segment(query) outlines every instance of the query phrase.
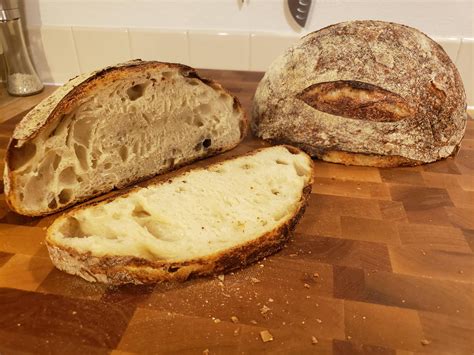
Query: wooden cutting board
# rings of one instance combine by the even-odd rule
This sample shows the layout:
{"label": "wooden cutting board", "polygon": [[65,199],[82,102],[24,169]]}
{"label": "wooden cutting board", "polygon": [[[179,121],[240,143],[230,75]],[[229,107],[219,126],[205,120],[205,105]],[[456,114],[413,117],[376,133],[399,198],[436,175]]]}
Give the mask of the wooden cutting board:
{"label": "wooden cutting board", "polygon": [[[39,219],[21,217],[8,210],[2,194],[0,198],[0,354],[17,352],[76,353],[131,353],[136,352],[202,354],[279,353],[283,354],[332,353],[338,354],[371,352],[388,354],[418,352],[474,353],[474,302],[473,298],[474,264],[474,122],[469,121],[462,147],[457,157],[421,167],[392,169],[352,167],[316,162],[315,167],[316,178],[306,214],[297,228],[292,241],[279,253],[245,269],[219,278],[198,279],[180,284],[162,284],[151,286],[110,287],[89,283],[56,270],[50,262],[43,242],[46,229],[55,216]],[[251,98],[262,73],[219,71],[201,71],[219,81],[239,97],[249,112]],[[32,96],[27,103],[20,99],[0,103],[0,114],[6,122],[0,125],[0,152],[2,159],[12,129],[25,110],[39,101]],[[234,151],[198,164],[203,165],[265,145],[259,140],[249,138]],[[273,336],[273,341],[263,342],[260,333],[266,330]]]}

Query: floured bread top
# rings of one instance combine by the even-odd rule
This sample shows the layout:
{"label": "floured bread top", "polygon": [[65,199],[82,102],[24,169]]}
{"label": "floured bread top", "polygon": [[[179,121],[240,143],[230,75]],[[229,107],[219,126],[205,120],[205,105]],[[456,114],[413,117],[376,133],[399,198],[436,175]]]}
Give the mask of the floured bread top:
{"label": "floured bread top", "polygon": [[259,85],[254,99],[253,126],[254,132],[262,138],[297,145],[313,155],[320,156],[332,151],[400,157],[420,162],[431,162],[451,155],[459,145],[464,133],[466,121],[466,100],[463,85],[457,69],[442,48],[430,38],[416,29],[393,23],[378,21],[352,21],[329,26],[305,36],[273,62]]}
{"label": "floured bread top", "polygon": [[300,205],[304,188],[312,180],[312,161],[304,152],[282,146],[263,149],[253,154],[226,161],[212,166],[207,169],[196,169],[160,184],[138,189],[125,196],[116,198],[109,202],[76,210],[58,219],[48,230],[48,244],[71,249],[79,253],[89,253],[93,256],[132,256],[154,260],[176,261],[203,257],[244,244],[274,230],[292,218]]}

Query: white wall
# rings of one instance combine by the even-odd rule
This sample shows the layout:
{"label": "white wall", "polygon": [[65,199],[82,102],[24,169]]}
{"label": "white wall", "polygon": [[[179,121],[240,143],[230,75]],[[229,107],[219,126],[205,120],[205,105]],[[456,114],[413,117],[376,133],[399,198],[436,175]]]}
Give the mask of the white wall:
{"label": "white wall", "polygon": [[457,66],[463,79],[470,107],[474,107],[474,0],[314,0],[306,29],[300,31],[291,19],[286,8],[286,0],[243,0],[212,0],[23,0],[24,19],[28,30],[27,34],[34,63],[43,81],[50,83],[62,83],[79,73],[134,58],[179,62],[200,68],[264,71],[276,57],[303,34],[334,23],[355,19],[377,19],[403,23],[422,30],[440,43]]}
{"label": "white wall", "polygon": [[[82,0],[24,0],[26,17],[29,26],[63,26],[167,28],[192,30],[199,29],[233,31],[251,31],[287,33],[295,32],[285,16],[285,0],[245,0],[242,6],[240,0],[103,0],[96,1]],[[363,1],[347,0],[313,0],[311,15],[305,32],[315,30],[333,23],[354,19],[376,19],[400,22],[417,28],[433,36],[474,37],[474,0],[367,0]]]}

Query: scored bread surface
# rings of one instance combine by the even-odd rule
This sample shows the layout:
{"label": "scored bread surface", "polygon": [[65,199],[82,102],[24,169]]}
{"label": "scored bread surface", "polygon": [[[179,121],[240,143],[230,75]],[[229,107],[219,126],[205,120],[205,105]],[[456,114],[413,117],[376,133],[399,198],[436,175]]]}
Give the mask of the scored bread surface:
{"label": "scored bread surface", "polygon": [[216,82],[199,77],[193,68],[178,64],[135,60],[74,78],[30,111],[16,127],[7,151],[4,178],[6,201],[13,210],[19,213],[33,216],[53,213],[89,198],[180,166],[234,147],[243,139],[247,128],[247,120],[239,102]]}
{"label": "scored bread surface", "polygon": [[415,29],[398,24],[379,21],[350,21],[329,26],[305,36],[274,61],[258,86],[254,99],[252,129],[256,135],[270,141],[291,144],[299,147],[313,156],[324,160],[346,164],[381,166],[382,167],[428,163],[453,155],[457,152],[466,127],[466,97],[460,76],[455,66],[441,47],[426,35]]}
{"label": "scored bread surface", "polygon": [[126,283],[148,283],[166,280],[184,280],[190,277],[228,271],[243,266],[279,250],[287,240],[303,212],[310,193],[313,176],[312,162],[309,156],[295,148],[287,146],[277,146],[259,150],[203,169],[195,169],[166,181],[136,189],[127,194],[88,206],[78,207],[58,218],[47,231],[46,243],[54,265],[66,272],[80,276],[89,281],[117,284]]}

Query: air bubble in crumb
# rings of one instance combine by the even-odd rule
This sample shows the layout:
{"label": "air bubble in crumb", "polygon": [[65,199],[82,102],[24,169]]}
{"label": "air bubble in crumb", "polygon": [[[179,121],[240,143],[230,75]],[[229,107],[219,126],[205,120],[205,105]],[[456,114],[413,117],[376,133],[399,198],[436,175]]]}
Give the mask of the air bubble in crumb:
{"label": "air bubble in crumb", "polygon": [[271,333],[267,330],[264,330],[260,332],[260,336],[263,342],[266,342],[273,341],[273,337]]}

